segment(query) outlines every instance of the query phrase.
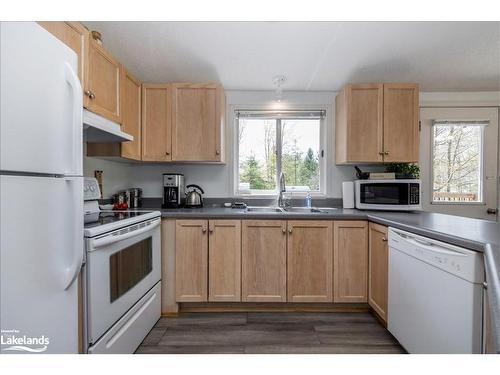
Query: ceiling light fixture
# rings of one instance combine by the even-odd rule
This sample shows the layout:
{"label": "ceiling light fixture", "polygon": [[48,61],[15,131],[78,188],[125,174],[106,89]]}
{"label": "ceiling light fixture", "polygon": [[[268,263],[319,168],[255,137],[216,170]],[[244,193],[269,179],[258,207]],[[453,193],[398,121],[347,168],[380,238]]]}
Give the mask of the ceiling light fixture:
{"label": "ceiling light fixture", "polygon": [[275,91],[275,100],[280,103],[283,97],[283,90],[281,86],[286,82],[287,78],[283,75],[278,75],[273,78],[273,83],[276,88]]}

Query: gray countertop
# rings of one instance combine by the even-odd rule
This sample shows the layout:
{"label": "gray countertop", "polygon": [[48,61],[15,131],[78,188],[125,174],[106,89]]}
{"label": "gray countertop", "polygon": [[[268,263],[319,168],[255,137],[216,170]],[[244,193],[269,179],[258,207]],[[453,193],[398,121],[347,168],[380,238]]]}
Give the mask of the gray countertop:
{"label": "gray countertop", "polygon": [[158,207],[147,207],[161,211],[163,218],[180,219],[199,219],[203,218],[232,219],[276,219],[299,220],[357,220],[364,219],[405,230],[410,232],[484,253],[484,257],[492,325],[492,331],[496,345],[496,351],[500,354],[500,224],[496,222],[427,212],[402,212],[362,211],[354,209],[322,208],[323,213],[297,212],[248,212],[243,209],[236,209],[217,207],[206,207],[194,209],[162,209]]}

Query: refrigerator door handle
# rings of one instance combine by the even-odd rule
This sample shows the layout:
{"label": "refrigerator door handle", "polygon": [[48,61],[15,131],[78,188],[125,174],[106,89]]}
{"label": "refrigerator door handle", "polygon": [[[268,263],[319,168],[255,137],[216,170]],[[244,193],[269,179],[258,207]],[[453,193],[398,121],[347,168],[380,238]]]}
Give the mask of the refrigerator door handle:
{"label": "refrigerator door handle", "polygon": [[[81,236],[78,236],[76,240],[78,240],[78,237],[81,238],[82,243],[80,247],[78,246],[69,246],[70,249],[74,249],[73,251],[71,264],[65,268],[63,285],[65,290],[71,287],[71,286],[76,279],[81,269],[83,262],[84,255],[83,236],[82,230],[83,226],[82,220],[84,216],[75,211],[72,216],[73,223],[71,224],[73,227],[72,229],[73,233],[77,234],[81,233]],[[73,183],[81,178],[78,177],[65,177],[64,180],[68,183]]]}
{"label": "refrigerator door handle", "polygon": [[72,111],[73,115],[72,132],[73,145],[72,152],[72,170],[71,174],[82,175],[82,166],[80,162],[82,153],[82,144],[83,140],[81,135],[83,131],[83,127],[82,123],[83,119],[83,101],[81,84],[71,65],[67,62],[65,62],[65,72],[66,80],[72,88]]}

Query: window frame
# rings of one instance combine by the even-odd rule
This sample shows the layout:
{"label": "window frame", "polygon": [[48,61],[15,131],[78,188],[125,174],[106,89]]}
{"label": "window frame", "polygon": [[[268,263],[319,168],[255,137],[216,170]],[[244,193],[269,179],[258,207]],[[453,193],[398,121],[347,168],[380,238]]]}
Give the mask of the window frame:
{"label": "window frame", "polygon": [[[327,108],[312,107],[292,108],[280,109],[282,111],[324,111],[324,116],[319,121],[319,150],[320,154],[319,161],[319,173],[320,191],[300,191],[286,190],[292,197],[297,198],[305,197],[309,193],[312,197],[319,198],[325,198],[327,194],[326,178],[327,170],[326,166],[327,162],[327,148],[328,144],[326,134],[326,127],[328,112]],[[233,163],[232,189],[234,197],[251,198],[275,198],[279,193],[277,184],[275,190],[254,190],[254,192],[246,193],[239,190],[239,180],[240,176],[239,169],[239,119],[236,112],[246,110],[263,111],[270,110],[261,107],[253,108],[247,106],[243,107],[233,107],[231,110],[233,118]],[[278,181],[282,162],[281,157],[276,159],[276,181]],[[276,137],[280,139],[282,117],[276,120]],[[277,142],[276,146],[277,150],[277,154],[282,155],[282,146],[281,142]],[[277,108],[275,112],[280,112]]]}
{"label": "window frame", "polygon": [[[434,176],[435,178],[434,169],[434,129],[435,123],[431,123],[430,140],[430,181],[430,185],[429,189],[430,193],[430,204],[438,206],[447,205],[462,205],[467,206],[482,205],[486,205],[484,193],[485,181],[485,170],[484,150],[485,146],[484,143],[485,129],[488,124],[482,125],[475,125],[480,127],[480,142],[479,159],[480,163],[478,180],[479,182],[479,187],[478,192],[480,199],[477,201],[436,201],[433,199],[434,195]],[[467,122],[468,120],[451,119],[447,121],[452,122]],[[479,120],[469,120],[473,123]],[[433,120],[436,121],[444,121],[442,120]]]}

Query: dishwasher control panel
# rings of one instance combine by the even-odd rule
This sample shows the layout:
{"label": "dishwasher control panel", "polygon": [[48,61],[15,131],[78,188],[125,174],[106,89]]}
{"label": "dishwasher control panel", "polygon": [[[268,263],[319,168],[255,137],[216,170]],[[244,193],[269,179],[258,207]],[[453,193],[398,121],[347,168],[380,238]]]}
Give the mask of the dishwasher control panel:
{"label": "dishwasher control panel", "polygon": [[484,280],[484,266],[482,258],[482,253],[466,249],[453,245],[421,236],[402,230],[391,228],[389,230],[389,248],[401,252],[446,271],[459,277],[474,283],[482,283]]}

